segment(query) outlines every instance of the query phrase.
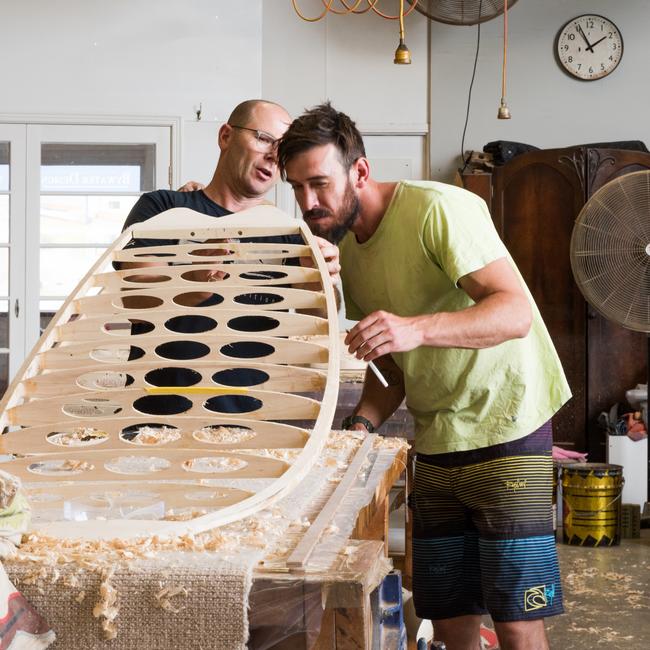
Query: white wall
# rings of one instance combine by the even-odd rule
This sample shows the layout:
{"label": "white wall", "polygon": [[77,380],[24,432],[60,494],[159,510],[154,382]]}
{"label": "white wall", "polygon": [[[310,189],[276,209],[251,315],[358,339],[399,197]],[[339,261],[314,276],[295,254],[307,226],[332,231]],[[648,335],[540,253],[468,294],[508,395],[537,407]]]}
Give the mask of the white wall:
{"label": "white wall", "polygon": [[0,102],[0,113],[37,113],[123,115],[174,115],[188,119],[194,116],[193,107],[202,102],[205,119],[223,119],[238,101],[259,95],[261,91],[261,0],[228,1],[224,0],[109,0],[58,0],[54,3],[40,0],[0,1],[0,59],[3,63]]}
{"label": "white wall", "polygon": [[[647,27],[650,23],[650,3],[646,0],[627,0],[623,3],[603,0],[520,0],[509,13],[508,103],[513,117],[508,121],[496,120],[501,88],[502,19],[483,24],[480,55],[465,148],[480,150],[489,141],[502,139],[523,142],[543,148],[609,140],[642,139],[650,146],[650,126],[647,118],[650,90],[647,81]],[[434,177],[450,179],[458,163],[467,96],[476,46],[476,27],[454,27],[432,22],[431,45],[431,172]],[[624,53],[620,66],[609,76],[599,81],[581,82],[570,77],[561,70],[554,57],[554,47],[556,34],[566,22],[583,13],[601,14],[612,20],[621,30],[624,42]]]}
{"label": "white wall", "polygon": [[[406,18],[406,40],[414,57],[412,66],[395,66],[391,60],[397,41],[397,23],[372,15],[332,16],[316,23],[304,23],[294,14],[290,0],[157,0],[61,0],[49,3],[40,0],[0,1],[0,58],[4,62],[0,87],[0,113],[180,116],[185,122],[182,178],[209,179],[216,157],[216,130],[235,104],[242,99],[261,96],[283,103],[294,114],[327,98],[358,121],[364,131],[421,134],[431,121],[431,176],[450,179],[458,161],[467,94],[475,48],[476,28],[431,23],[417,12]],[[646,115],[650,91],[646,79],[646,27],[650,22],[650,3],[646,0],[520,0],[510,11],[510,35],[508,101],[514,118],[506,122],[495,119],[500,93],[501,19],[483,24],[481,52],[465,148],[481,149],[489,140],[508,139],[546,147],[609,139],[643,139],[650,143]],[[594,82],[580,82],[565,75],[554,60],[554,37],[564,22],[584,12],[598,12],[612,19],[621,29],[626,49],[620,66],[610,77]],[[397,138],[388,154],[383,140],[382,157],[404,158],[402,143],[411,157],[412,143]],[[301,8],[313,15],[321,0],[298,0]],[[203,123],[194,122],[194,107],[203,103]],[[386,10],[398,4],[393,0],[381,0]],[[421,165],[416,175],[427,175],[426,165]],[[430,50],[426,39],[430,23]],[[429,95],[429,65],[432,89]]]}

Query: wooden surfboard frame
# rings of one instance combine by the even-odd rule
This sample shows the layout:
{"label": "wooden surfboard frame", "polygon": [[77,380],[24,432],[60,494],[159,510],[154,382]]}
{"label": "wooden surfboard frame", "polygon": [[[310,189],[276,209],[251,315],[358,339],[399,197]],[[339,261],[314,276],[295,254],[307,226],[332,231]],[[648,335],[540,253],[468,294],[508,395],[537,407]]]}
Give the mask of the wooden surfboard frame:
{"label": "wooden surfboard frame", "polygon": [[[20,477],[29,491],[32,482],[42,497],[45,484],[69,497],[75,491],[113,489],[118,485],[151,490],[163,484],[165,494],[172,494],[174,483],[186,492],[193,485],[217,484],[221,478],[256,477],[265,479],[259,491],[225,489],[244,495],[243,499],[184,522],[155,519],[63,520],[39,524],[39,531],[62,538],[106,539],[196,533],[241,519],[271,505],[298,485],[317,460],[331,429],[339,385],[339,344],[337,307],[334,290],[319,247],[306,225],[271,206],[263,206],[217,219],[183,208],[172,209],[126,230],[90,269],[59,310],[14,378],[0,404],[0,425],[3,453],[19,455],[1,468]],[[292,464],[240,452],[247,442],[212,445],[196,437],[197,428],[248,427],[256,434],[248,449],[273,449],[282,444],[303,450]],[[182,434],[168,447],[135,445],[119,433],[133,427],[160,426],[177,427]],[[172,464],[161,469],[161,484],[155,472],[136,476],[113,473],[104,459],[123,456],[137,467],[151,456]],[[155,386],[147,383],[148,369],[177,368],[192,373],[195,362],[200,385]],[[74,429],[105,431],[98,444],[64,447],[52,445],[52,432]],[[260,384],[240,387],[218,383],[219,370],[245,367],[261,371],[268,379]],[[217,323],[213,331],[183,334],[166,328],[170,318],[203,314]],[[268,316],[279,324],[270,331],[237,331],[227,327],[230,321],[246,315]],[[161,356],[165,344],[187,341],[209,349],[202,358],[179,359]],[[221,303],[207,308],[174,301],[186,292],[209,292],[220,295]],[[267,357],[229,357],[224,350],[251,342],[274,348]],[[244,396],[260,407],[247,412],[220,411],[220,396]],[[305,245],[240,242],[241,238],[300,234]],[[145,410],[143,398],[169,409],[173,398],[192,404],[183,412],[162,414]],[[194,460],[210,468],[226,461],[239,468],[233,472],[198,475],[189,470]],[[148,247],[126,247],[132,239],[178,240],[179,244]],[[227,278],[211,282],[196,281],[194,272],[217,268]],[[311,256],[315,267],[285,266],[279,263],[292,256]],[[126,328],[130,322],[148,320],[154,331],[134,336]],[[121,298],[136,296],[159,305],[154,308],[132,308]],[[316,420],[311,432],[283,421],[308,417]],[[144,268],[112,270],[114,261],[148,262]],[[256,299],[272,295],[271,303],[246,305],[236,299],[253,294]],[[326,317],[293,313],[290,309],[324,309]],[[139,281],[136,276],[167,276],[163,281]],[[130,357],[135,346],[145,353],[135,360]],[[82,468],[81,476],[67,471],[71,467]],[[105,323],[121,323],[118,333]],[[310,285],[298,288],[285,286],[292,282]],[[313,399],[313,391],[321,389],[322,399]],[[35,475],[35,469],[47,468],[45,475]],[[98,348],[104,351],[99,357],[91,353]]]}

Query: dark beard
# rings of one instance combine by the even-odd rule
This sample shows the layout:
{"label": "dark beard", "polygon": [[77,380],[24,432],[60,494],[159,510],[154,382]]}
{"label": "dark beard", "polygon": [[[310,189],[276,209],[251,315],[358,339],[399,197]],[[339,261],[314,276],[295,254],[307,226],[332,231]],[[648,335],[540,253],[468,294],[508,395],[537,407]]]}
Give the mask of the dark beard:
{"label": "dark beard", "polygon": [[313,234],[326,239],[335,245],[339,243],[357,219],[360,211],[360,201],[350,184],[345,193],[343,204],[338,217],[336,219],[334,225],[329,227],[329,229],[321,228],[317,222],[311,222],[309,217],[329,217],[333,216],[332,211],[324,208],[316,208],[306,211],[303,216]]}

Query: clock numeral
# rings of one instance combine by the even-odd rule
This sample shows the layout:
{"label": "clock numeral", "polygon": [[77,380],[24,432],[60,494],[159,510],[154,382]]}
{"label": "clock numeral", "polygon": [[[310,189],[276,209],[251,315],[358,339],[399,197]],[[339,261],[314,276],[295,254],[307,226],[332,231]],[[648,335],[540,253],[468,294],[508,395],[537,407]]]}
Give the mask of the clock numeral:
{"label": "clock numeral", "polygon": [[593,74],[594,70],[593,71],[593,67],[590,66],[589,69],[589,73],[592,74]]}
{"label": "clock numeral", "polygon": [[617,44],[615,43],[612,44],[612,49],[615,50],[617,49]]}
{"label": "clock numeral", "polygon": [[608,34],[608,38],[611,39],[613,38],[613,32],[610,31]]}
{"label": "clock numeral", "polygon": [[568,40],[575,40],[575,34],[571,33],[567,35]]}
{"label": "clock numeral", "polygon": [[604,71],[605,69],[605,67],[603,63],[601,63],[600,66],[601,71]]}
{"label": "clock numeral", "polygon": [[573,62],[573,57],[571,56],[568,57],[568,62],[571,63]]}
{"label": "clock numeral", "polygon": [[588,29],[593,29],[594,27],[594,21],[592,20],[588,20],[586,24]]}
{"label": "clock numeral", "polygon": [[609,58],[610,61],[613,61],[614,60],[612,55],[610,55]]}
{"label": "clock numeral", "polygon": [[577,69],[579,70],[581,69],[581,65],[583,64],[579,63],[577,65]]}
{"label": "clock numeral", "polygon": [[569,50],[569,46],[568,45],[564,45],[563,48],[564,51],[568,51]]}

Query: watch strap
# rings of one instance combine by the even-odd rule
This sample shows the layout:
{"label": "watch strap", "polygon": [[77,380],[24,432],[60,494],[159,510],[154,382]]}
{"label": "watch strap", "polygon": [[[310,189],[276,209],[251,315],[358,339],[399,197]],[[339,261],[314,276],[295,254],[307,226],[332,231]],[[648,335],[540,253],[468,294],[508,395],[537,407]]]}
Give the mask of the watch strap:
{"label": "watch strap", "polygon": [[360,415],[349,415],[343,419],[341,425],[344,430],[350,429],[351,426],[358,423],[363,425],[369,433],[374,433],[375,429],[374,425],[366,418]]}

